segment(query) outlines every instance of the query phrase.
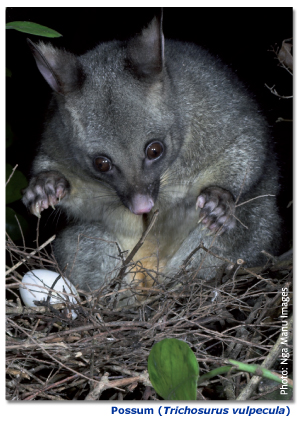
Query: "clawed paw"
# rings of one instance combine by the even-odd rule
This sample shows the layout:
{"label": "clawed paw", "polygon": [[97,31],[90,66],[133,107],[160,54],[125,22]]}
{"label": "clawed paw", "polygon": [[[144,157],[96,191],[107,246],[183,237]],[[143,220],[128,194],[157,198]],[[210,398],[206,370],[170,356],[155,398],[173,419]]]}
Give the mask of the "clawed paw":
{"label": "clawed paw", "polygon": [[62,174],[56,171],[51,171],[47,172],[42,172],[33,178],[31,180],[28,187],[23,192],[23,202],[30,212],[40,218],[41,212],[51,206],[54,210],[56,205],[69,193],[70,186],[68,182]]}
{"label": "clawed paw", "polygon": [[234,216],[235,208],[235,203],[232,194],[228,191],[218,187],[208,187],[201,192],[196,201],[196,209],[200,208],[199,223],[200,223],[210,230],[210,234],[221,234],[229,230],[234,228],[236,224],[236,220]]}

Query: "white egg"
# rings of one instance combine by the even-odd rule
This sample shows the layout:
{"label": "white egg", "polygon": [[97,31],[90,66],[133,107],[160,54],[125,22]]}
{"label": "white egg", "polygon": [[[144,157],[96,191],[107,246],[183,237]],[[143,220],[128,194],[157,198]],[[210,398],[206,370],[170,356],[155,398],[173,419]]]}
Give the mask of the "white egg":
{"label": "white egg", "polygon": [[[68,279],[64,278],[64,280],[58,273],[48,270],[38,269],[27,272],[22,279],[22,286],[20,285],[19,289],[21,297],[25,305],[31,307],[35,307],[34,301],[38,301],[47,300],[48,295],[51,294],[50,302],[51,304],[60,303],[64,303],[65,301],[69,301],[75,304],[77,303],[76,299],[72,296],[67,295],[71,293],[78,296],[78,294],[75,288]],[[78,315],[72,310],[72,318],[75,319]],[[53,288],[54,291],[50,291],[53,284],[58,277],[58,279]]]}

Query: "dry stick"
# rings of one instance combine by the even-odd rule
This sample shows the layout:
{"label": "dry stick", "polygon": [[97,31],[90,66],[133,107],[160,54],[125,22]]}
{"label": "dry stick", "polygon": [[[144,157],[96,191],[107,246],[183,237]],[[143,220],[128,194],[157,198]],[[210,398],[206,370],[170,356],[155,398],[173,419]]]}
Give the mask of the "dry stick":
{"label": "dry stick", "polygon": [[247,203],[251,202],[256,199],[264,197],[275,197],[275,195],[271,194],[268,194],[264,195],[260,195],[250,199],[241,203],[235,206],[238,207],[239,207]]}
{"label": "dry stick", "polygon": [[[277,360],[282,349],[281,342],[281,333],[275,344],[266,358],[260,367],[270,369],[275,362]],[[249,399],[253,392],[257,387],[262,378],[261,376],[253,376],[247,385],[239,395],[236,400],[240,400],[243,401]],[[293,319],[293,315],[288,320],[288,326],[289,330],[288,343],[289,343],[292,337]]]}
{"label": "dry stick", "polygon": [[40,219],[42,218],[38,217],[36,231],[36,246],[37,246],[36,250],[38,254],[40,264],[41,268],[43,266],[42,261],[42,259],[40,255],[39,239],[39,235]]}
{"label": "dry stick", "polygon": [[124,263],[116,279],[121,281],[124,276],[126,269],[127,265],[130,263],[137,252],[140,249],[144,242],[150,231],[154,225],[160,210],[156,210],[153,215],[149,224],[149,225],[142,235],[142,236],[138,242],[132,250],[124,262]]}
{"label": "dry stick", "polygon": [[[126,330],[135,330],[139,327],[151,328],[152,324],[147,322],[123,321],[117,321],[119,322],[105,323],[105,327],[120,327],[119,329],[107,331],[105,333],[97,334],[96,337],[102,336],[104,337],[109,333],[113,333]],[[53,339],[61,338],[62,337],[74,333],[78,333],[83,331],[87,331],[97,329],[103,330],[106,328],[102,325],[90,324],[88,325],[74,328],[60,332],[44,337],[39,338],[38,340],[40,343],[49,342]],[[9,350],[30,348],[35,346],[35,344],[23,343],[19,343],[21,344],[17,344],[11,345],[7,344],[6,349]]]}
{"label": "dry stick", "polygon": [[7,319],[12,325],[16,327],[31,339],[34,343],[36,345],[48,356],[53,360],[63,367],[67,369],[73,373],[82,377],[83,377],[88,380],[98,383],[98,381],[92,379],[79,372],[76,371],[71,368],[70,368],[58,360],[50,354],[48,353],[46,349],[45,349],[29,334],[21,327],[15,323],[15,322],[8,318]]}
{"label": "dry stick", "polygon": [[293,95],[289,96],[285,96],[281,95],[276,91],[275,86],[274,84],[272,87],[269,87],[266,83],[265,86],[269,89],[271,93],[278,97],[282,99],[292,99],[293,97]]}
{"label": "dry stick", "polygon": [[38,395],[45,391],[50,390],[66,382],[74,379],[78,377],[76,375],[72,375],[72,376],[66,378],[62,380],[45,387],[44,387],[33,394],[22,400],[29,401],[33,400],[37,395]]}
{"label": "dry stick", "polygon": [[[83,331],[87,331],[99,328],[101,331],[107,327],[121,327],[116,330],[110,330],[111,333],[115,332],[127,330],[136,330],[137,328],[144,327],[149,329],[153,329],[163,324],[161,322],[155,323],[148,322],[142,321],[118,321],[116,322],[105,323],[105,327],[102,325],[104,324],[91,324],[56,333],[52,335],[44,337],[39,338],[38,341],[42,343],[49,341],[58,337],[62,337],[74,333],[78,333]],[[197,323],[188,320],[184,318],[181,318],[180,321],[184,321],[191,325],[197,326],[212,335],[220,335],[219,333],[209,330],[202,326]],[[260,345],[254,344],[229,335],[220,334],[225,336],[225,340],[231,340],[240,342],[245,343],[251,346],[257,347],[261,347]],[[16,345],[7,345],[7,350],[10,350],[18,348],[26,348],[33,347],[34,344],[23,343]],[[173,320],[169,320],[164,323],[164,325],[169,325],[173,323]],[[109,332],[108,331],[102,334],[96,336],[103,337]]]}
{"label": "dry stick", "polygon": [[[27,254],[20,249],[21,248],[16,248],[9,246],[10,253],[11,252],[12,252],[16,253],[20,255],[22,255]],[[54,261],[52,260],[46,259],[44,256],[42,259],[43,263],[48,263],[52,265],[52,266],[54,265]],[[30,253],[34,255],[30,257],[33,259],[40,259],[40,256],[36,256],[32,253],[35,253],[33,252]],[[9,269],[10,267],[6,265],[6,268]],[[20,278],[20,275],[19,276]],[[22,277],[21,278],[22,280]]]}
{"label": "dry stick", "polygon": [[[121,283],[121,282],[125,274],[127,266],[128,266],[139,249],[140,249],[149,233],[152,228],[153,227],[158,215],[159,211],[160,210],[156,210],[153,215],[149,224],[147,228],[142,235],[142,236],[123,263],[123,264],[115,280],[117,282],[114,284],[119,284],[119,288]],[[115,311],[117,304],[117,297],[116,297],[114,302],[113,303],[113,308]]]}
{"label": "dry stick", "polygon": [[16,165],[15,166],[12,171],[12,172],[9,177],[6,183],[6,187],[12,177],[15,171],[18,166],[18,164]]}
{"label": "dry stick", "polygon": [[146,371],[144,371],[141,375],[134,377],[125,378],[120,380],[111,381],[111,383],[108,379],[108,373],[105,373],[100,382],[97,382],[97,384],[93,390],[89,393],[85,399],[86,401],[97,400],[98,400],[102,392],[110,388],[117,388],[119,387],[128,385],[136,382],[136,383],[140,382],[143,383],[147,388],[147,386],[151,386],[152,388],[152,385],[148,377],[148,375]]}
{"label": "dry stick", "polygon": [[[208,253],[217,258],[232,265],[235,263],[227,259],[217,255],[216,254],[212,252],[208,249],[201,243],[201,248]],[[266,280],[261,275],[257,274],[249,269],[250,268],[241,267],[241,269],[242,269],[246,272],[260,280]]]}
{"label": "dry stick", "polygon": [[15,218],[17,222],[21,236],[22,237],[23,245],[24,251],[26,247],[24,235],[22,229],[22,228],[18,219],[17,215],[14,215]]}
{"label": "dry stick", "polygon": [[41,250],[55,239],[56,235],[54,235],[50,238],[43,244],[37,249],[32,252],[31,253],[27,255],[27,257],[23,259],[7,271],[6,271],[5,275],[7,275],[14,271],[16,269],[21,265],[27,261],[30,257],[34,255],[39,251]]}

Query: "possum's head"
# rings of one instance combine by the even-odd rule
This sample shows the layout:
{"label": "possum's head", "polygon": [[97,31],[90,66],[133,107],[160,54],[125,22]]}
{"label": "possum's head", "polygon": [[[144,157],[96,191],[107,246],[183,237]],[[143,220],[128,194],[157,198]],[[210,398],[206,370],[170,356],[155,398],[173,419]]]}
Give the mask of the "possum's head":
{"label": "possum's head", "polygon": [[56,143],[56,151],[62,148],[72,159],[73,164],[67,164],[83,175],[111,187],[117,194],[122,203],[132,212],[138,215],[150,212],[159,195],[161,181],[164,174],[178,156],[182,138],[177,112],[164,60],[164,39],[161,20],[155,17],[146,29],[126,43],[116,41],[100,45],[93,50],[79,57],[42,43],[38,45],[30,43],[38,68],[55,93],[57,108],[56,118],[57,125],[51,124],[52,143]]}

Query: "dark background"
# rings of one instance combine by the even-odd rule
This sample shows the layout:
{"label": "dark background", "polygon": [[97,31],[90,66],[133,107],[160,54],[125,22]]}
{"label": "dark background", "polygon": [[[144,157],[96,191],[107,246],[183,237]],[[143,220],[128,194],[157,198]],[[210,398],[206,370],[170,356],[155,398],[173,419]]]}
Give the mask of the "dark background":
{"label": "dark background", "polygon": [[[230,66],[256,96],[259,106],[264,112],[273,131],[274,142],[281,171],[281,193],[279,197],[279,204],[286,226],[287,242],[290,238],[292,221],[291,208],[287,209],[287,205],[292,198],[292,122],[275,123],[278,117],[292,120],[292,100],[281,99],[273,95],[264,85],[275,86],[278,93],[287,96],[292,94],[292,76],[279,66],[271,47],[281,46],[282,40],[293,37],[293,8],[164,8],[164,37],[197,43],[206,48],[219,57]],[[29,177],[30,167],[42,128],[44,113],[51,94],[51,90],[38,71],[26,42],[27,36],[33,41],[40,39],[80,55],[101,42],[113,39],[125,39],[139,31],[149,22],[158,9],[152,8],[29,8],[7,8],[7,22],[16,21],[32,21],[51,28],[61,33],[63,37],[51,39],[29,35],[12,30],[6,31],[7,47],[7,67],[12,73],[12,77],[7,79],[7,121],[11,124],[15,137],[14,144],[7,149],[7,161],[13,165],[17,163],[24,174]],[[14,208],[26,216],[35,230],[36,218],[30,218],[21,202],[16,202]],[[54,227],[58,224],[51,219],[43,220],[51,236],[56,231]]]}

